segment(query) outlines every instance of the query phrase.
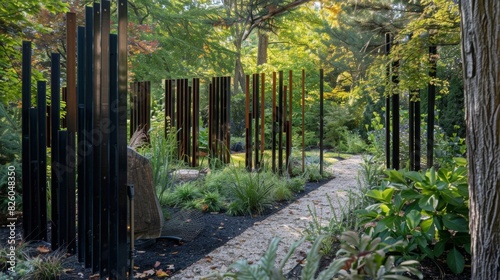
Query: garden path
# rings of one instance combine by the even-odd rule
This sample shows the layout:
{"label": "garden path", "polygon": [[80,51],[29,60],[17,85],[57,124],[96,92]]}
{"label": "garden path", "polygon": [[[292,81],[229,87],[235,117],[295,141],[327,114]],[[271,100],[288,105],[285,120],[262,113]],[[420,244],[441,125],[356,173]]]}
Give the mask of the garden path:
{"label": "garden path", "polygon": [[[317,215],[325,223],[333,216],[328,200],[329,195],[337,215],[341,215],[342,207],[346,207],[349,194],[349,190],[357,191],[357,174],[362,158],[358,154],[350,158],[335,163],[327,169],[335,174],[333,179],[264,220],[255,223],[253,227],[249,228],[238,236],[232,239],[222,246],[214,250],[203,259],[178,272],[170,278],[178,280],[185,279],[201,279],[217,271],[222,272],[227,271],[229,265],[239,259],[245,259],[253,263],[257,262],[266,250],[273,237],[281,237],[281,242],[277,254],[279,263],[286,254],[291,244],[298,240],[303,236],[302,232],[308,227],[311,217],[308,207],[315,207]],[[284,269],[285,274],[295,267],[297,263],[303,259],[311,246],[309,242],[303,242],[288,261]]]}

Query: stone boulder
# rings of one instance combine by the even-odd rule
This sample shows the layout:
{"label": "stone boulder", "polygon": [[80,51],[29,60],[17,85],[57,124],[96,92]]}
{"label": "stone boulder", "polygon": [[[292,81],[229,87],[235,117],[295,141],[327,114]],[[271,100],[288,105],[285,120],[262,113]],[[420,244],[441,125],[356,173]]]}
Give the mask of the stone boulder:
{"label": "stone boulder", "polygon": [[152,166],[150,161],[128,146],[127,157],[127,183],[134,186],[134,220],[135,226],[134,231],[135,239],[152,239],[160,237],[164,221],[164,217],[157,197],[153,180]]}

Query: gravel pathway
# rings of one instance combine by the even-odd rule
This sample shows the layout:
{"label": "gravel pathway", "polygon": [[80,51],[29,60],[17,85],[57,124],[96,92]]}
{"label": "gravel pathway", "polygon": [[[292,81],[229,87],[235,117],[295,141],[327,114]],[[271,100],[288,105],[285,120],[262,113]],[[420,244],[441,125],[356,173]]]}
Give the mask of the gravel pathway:
{"label": "gravel pathway", "polygon": [[[346,205],[349,190],[356,191],[357,187],[356,177],[361,161],[361,156],[353,156],[349,159],[340,161],[329,167],[329,171],[333,172],[335,178],[264,220],[256,223],[238,236],[230,240],[223,246],[212,251],[204,258],[174,275],[171,279],[201,279],[217,271],[225,272],[230,264],[239,259],[247,259],[250,263],[258,261],[265,251],[273,237],[281,237],[281,242],[278,251],[278,262],[285,256],[291,244],[302,237],[302,232],[306,229],[312,218],[307,208],[314,206],[318,216],[323,221],[327,222],[332,215],[327,196],[330,197],[337,215],[340,215],[340,209]],[[307,252],[310,247],[310,243],[304,242],[289,260],[284,268],[284,272],[290,271],[304,256],[302,252]]]}

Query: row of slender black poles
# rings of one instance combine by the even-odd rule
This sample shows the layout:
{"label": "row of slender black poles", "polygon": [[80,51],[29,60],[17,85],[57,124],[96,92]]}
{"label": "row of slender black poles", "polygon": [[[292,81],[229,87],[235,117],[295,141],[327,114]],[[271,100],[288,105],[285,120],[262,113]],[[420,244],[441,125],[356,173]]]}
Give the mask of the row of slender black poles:
{"label": "row of slender black poles", "polygon": [[46,130],[50,125],[51,169],[51,210],[50,225],[52,250],[64,248],[70,253],[78,253],[78,259],[95,272],[99,272],[101,279],[127,279],[128,244],[127,215],[128,208],[127,185],[127,0],[118,0],[118,35],[110,34],[111,12],[110,1],[105,0],[86,8],[85,17],[86,27],[76,27],[76,14],[67,12],[66,103],[66,130],[62,129],[60,112],[61,90],[60,55],[54,52],[51,57],[51,105],[48,114],[51,118],[46,118],[46,83],[42,81],[37,82],[37,107],[31,107],[31,42],[23,42],[22,97],[22,127],[23,207],[23,228],[25,240],[48,240],[46,178],[47,139]]}
{"label": "row of slender black poles", "polygon": [[[390,90],[385,101],[386,114],[385,121],[385,137],[386,167],[398,170],[400,167],[400,100],[399,94],[394,93]],[[421,127],[420,90],[413,90],[409,96],[409,153],[410,165],[408,169],[418,171],[421,167]],[[427,132],[427,152],[426,156],[428,169],[433,166],[434,143],[434,125],[435,111],[436,87],[432,81],[428,83]],[[399,69],[399,60],[393,60],[387,67],[387,88],[392,89],[399,83],[398,67]],[[431,64],[429,75],[431,79],[436,78],[436,58],[437,50],[436,46],[429,46],[429,57]],[[387,33],[385,39],[385,51],[386,55],[390,55],[393,42],[392,35]]]}

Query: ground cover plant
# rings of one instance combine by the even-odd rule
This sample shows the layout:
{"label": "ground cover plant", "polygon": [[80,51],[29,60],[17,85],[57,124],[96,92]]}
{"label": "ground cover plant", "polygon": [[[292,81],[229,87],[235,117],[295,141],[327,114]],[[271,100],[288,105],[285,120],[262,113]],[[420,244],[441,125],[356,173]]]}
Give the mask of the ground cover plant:
{"label": "ground cover plant", "polygon": [[375,203],[358,212],[364,224],[372,223],[368,230],[376,236],[381,237],[388,242],[394,242],[402,240],[409,242],[404,252],[407,257],[421,260],[426,257],[432,259],[438,258],[445,253],[448,267],[455,273],[460,273],[464,270],[465,260],[464,254],[470,255],[470,236],[468,227],[469,221],[467,172],[464,159],[457,159],[454,165],[447,168],[443,167],[437,171],[433,168],[420,172],[400,170],[401,171],[390,170],[386,172],[387,176],[384,183],[366,193],[367,196],[375,200]]}

